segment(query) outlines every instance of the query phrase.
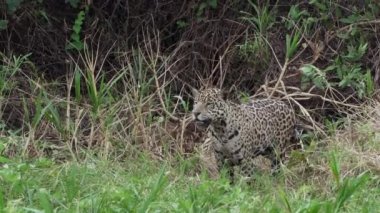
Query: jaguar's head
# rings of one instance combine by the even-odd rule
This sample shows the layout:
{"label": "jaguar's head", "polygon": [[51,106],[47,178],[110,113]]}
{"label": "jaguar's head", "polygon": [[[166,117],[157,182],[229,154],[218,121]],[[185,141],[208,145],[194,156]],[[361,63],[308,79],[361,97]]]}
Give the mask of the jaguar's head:
{"label": "jaguar's head", "polygon": [[213,121],[224,116],[224,112],[223,110],[222,103],[224,103],[222,91],[220,89],[212,88],[204,89],[199,91],[195,89],[192,90],[193,95],[194,99],[194,103],[192,113],[193,119],[198,125],[206,127]]}

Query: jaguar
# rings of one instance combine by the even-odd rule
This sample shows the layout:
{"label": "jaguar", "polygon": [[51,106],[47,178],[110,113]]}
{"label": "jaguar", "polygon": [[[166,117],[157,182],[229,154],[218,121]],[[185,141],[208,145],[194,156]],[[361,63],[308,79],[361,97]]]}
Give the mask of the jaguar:
{"label": "jaguar", "polygon": [[237,175],[241,175],[245,177],[251,177],[255,171],[254,159],[260,155],[270,159],[272,171],[276,171],[280,162],[284,155],[284,150],[292,141],[295,130],[295,112],[293,108],[283,101],[272,99],[262,99],[252,100],[248,103],[244,104],[238,103],[225,99],[222,90],[215,88],[209,88],[200,90],[192,89],[194,103],[192,113],[192,117],[196,124],[207,128],[208,134],[210,138],[217,163],[217,167],[219,171],[226,166],[232,179]]}

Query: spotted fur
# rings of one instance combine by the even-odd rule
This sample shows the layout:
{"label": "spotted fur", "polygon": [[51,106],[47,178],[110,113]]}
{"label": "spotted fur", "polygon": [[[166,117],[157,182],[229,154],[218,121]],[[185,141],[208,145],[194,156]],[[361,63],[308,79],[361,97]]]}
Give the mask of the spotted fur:
{"label": "spotted fur", "polygon": [[228,167],[232,176],[237,172],[241,175],[250,177],[253,173],[255,168],[254,164],[254,160],[257,156],[262,155],[268,158],[272,161],[272,167],[276,168],[286,146],[290,141],[294,134],[295,118],[294,110],[283,101],[266,99],[254,100],[247,104],[238,104],[224,100],[220,89],[211,88],[200,91],[193,90],[194,104],[192,113],[193,119],[197,124],[208,127],[209,134],[213,143],[213,147],[219,171],[224,165]]}

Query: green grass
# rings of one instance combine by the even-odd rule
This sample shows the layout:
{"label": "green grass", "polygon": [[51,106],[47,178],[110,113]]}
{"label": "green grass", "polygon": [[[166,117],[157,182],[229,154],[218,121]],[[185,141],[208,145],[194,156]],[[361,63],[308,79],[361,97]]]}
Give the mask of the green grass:
{"label": "green grass", "polygon": [[[95,159],[89,159],[80,163],[70,162],[62,164],[57,164],[43,158],[29,162],[14,160],[8,160],[1,165],[0,176],[0,182],[2,186],[0,193],[0,207],[6,212],[170,212],[314,212],[374,212],[380,208],[378,201],[380,197],[379,177],[368,172],[354,177],[343,177],[338,186],[334,179],[326,180],[324,188],[329,189],[329,193],[322,193],[319,185],[313,185],[312,177],[295,186],[288,185],[286,179],[283,174],[274,177],[263,174],[257,176],[255,182],[249,185],[242,181],[234,185],[230,184],[226,178],[210,179],[205,171],[192,176],[189,171],[194,170],[197,165],[186,160],[171,165],[167,162],[157,162],[141,155],[123,162],[103,161]],[[334,157],[330,164],[335,164],[338,159]],[[339,169],[339,165],[334,165],[334,170]]]}

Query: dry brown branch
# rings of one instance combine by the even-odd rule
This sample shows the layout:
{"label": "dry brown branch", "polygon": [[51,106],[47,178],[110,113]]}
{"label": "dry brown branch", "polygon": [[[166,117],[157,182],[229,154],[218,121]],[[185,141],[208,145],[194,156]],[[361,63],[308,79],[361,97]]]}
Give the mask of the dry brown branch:
{"label": "dry brown branch", "polygon": [[354,26],[367,25],[376,24],[380,24],[380,19],[374,19],[376,20],[364,21],[358,22],[347,25],[338,29],[334,32],[335,34],[335,35],[342,31],[346,30],[353,27]]}
{"label": "dry brown branch", "polygon": [[[321,100],[329,102],[334,104],[348,107],[353,108],[359,108],[361,107],[353,104],[349,104],[339,101],[334,100],[329,98],[324,97],[321,95],[304,92],[299,92],[299,91],[288,94],[280,90],[279,90],[274,91],[283,95],[285,99],[289,97],[290,99],[290,97],[296,100],[303,100],[314,97],[320,98]],[[274,88],[272,88],[268,87],[267,90],[274,90]],[[257,94],[253,97],[261,95],[259,94]]]}
{"label": "dry brown branch", "polygon": [[[289,64],[288,58],[287,60],[286,58],[285,61],[283,65],[284,66],[280,66],[281,70],[280,75],[274,87],[274,88],[270,94],[269,97],[272,97],[280,84],[283,85],[283,80],[282,80],[284,76],[286,71]],[[284,90],[285,92],[285,88],[283,88]]]}

